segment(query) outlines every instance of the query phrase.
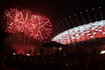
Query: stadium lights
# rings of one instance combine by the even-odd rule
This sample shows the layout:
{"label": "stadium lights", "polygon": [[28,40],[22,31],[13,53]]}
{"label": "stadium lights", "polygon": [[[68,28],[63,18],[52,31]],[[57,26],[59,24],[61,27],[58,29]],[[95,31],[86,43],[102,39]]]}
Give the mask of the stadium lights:
{"label": "stadium lights", "polygon": [[99,53],[101,54],[105,54],[105,50],[103,50]]}

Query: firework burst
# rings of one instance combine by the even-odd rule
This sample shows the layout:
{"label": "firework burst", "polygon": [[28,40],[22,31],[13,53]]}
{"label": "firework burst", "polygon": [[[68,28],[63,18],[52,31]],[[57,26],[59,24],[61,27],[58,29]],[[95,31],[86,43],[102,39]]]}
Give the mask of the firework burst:
{"label": "firework burst", "polygon": [[6,32],[13,33],[23,33],[28,36],[30,37],[34,37],[33,38],[41,41],[42,40],[46,39],[50,36],[52,29],[52,25],[50,21],[47,17],[39,15],[33,14],[28,10],[23,10],[13,9],[9,9],[11,10],[7,10],[5,13],[5,17],[7,25]]}

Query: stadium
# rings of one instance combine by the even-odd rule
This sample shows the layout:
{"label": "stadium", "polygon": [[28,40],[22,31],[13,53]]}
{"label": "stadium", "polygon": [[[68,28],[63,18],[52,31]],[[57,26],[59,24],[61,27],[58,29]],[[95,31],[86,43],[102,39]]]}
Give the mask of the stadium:
{"label": "stadium", "polygon": [[42,2],[44,1],[25,0],[21,0],[11,1],[5,0],[1,2],[0,3],[0,70],[78,70],[76,69],[82,70],[86,69],[87,70],[104,70],[105,68],[105,20],[104,15],[105,17],[104,2],[102,1],[96,1],[98,0],[90,1],[83,1],[82,3],[79,1],[74,0],[68,1],[51,1],[53,2],[46,1]]}

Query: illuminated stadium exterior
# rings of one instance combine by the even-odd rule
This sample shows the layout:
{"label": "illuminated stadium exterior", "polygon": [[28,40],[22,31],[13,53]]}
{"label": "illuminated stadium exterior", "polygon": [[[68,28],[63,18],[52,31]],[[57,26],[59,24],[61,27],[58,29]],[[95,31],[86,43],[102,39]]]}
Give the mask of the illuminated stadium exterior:
{"label": "illuminated stadium exterior", "polygon": [[59,34],[52,39],[52,41],[55,41],[62,44],[68,44],[77,42],[81,41],[85,41],[86,40],[98,38],[105,37],[105,20],[100,20],[102,21],[97,21],[92,23],[86,24],[76,27],[70,29],[66,31],[64,31],[64,32]]}

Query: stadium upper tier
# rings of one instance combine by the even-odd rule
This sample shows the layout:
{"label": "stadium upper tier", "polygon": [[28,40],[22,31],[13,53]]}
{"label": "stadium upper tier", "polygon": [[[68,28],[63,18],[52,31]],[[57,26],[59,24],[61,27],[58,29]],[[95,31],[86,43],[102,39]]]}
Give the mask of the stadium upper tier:
{"label": "stadium upper tier", "polygon": [[100,20],[102,21],[98,21],[87,24],[82,25],[72,28],[61,33],[56,36],[51,40],[54,41],[55,41],[62,44],[68,44],[77,42],[81,41],[85,41],[86,40],[98,38],[105,37],[105,20]]}

